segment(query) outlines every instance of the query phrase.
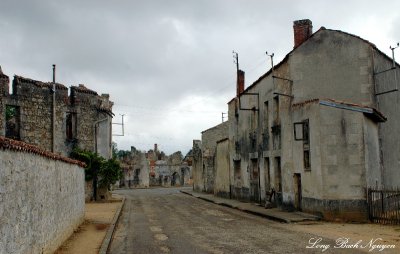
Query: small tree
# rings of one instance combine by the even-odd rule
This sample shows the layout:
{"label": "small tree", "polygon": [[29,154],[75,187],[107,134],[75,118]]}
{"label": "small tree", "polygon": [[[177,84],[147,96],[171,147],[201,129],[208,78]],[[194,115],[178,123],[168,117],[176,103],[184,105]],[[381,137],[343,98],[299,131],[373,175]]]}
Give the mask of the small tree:
{"label": "small tree", "polygon": [[83,150],[77,148],[73,150],[70,157],[86,163],[85,172],[85,180],[88,181],[92,180],[95,178],[96,172],[99,172],[101,168],[105,161],[105,159],[97,154],[92,152]]}
{"label": "small tree", "polygon": [[122,178],[122,171],[119,162],[114,158],[113,158],[104,162],[101,166],[99,172],[100,179],[99,184],[102,187],[109,189],[111,185],[115,183],[117,181]]}
{"label": "small tree", "polygon": [[113,158],[117,157],[118,149],[117,143],[116,142],[112,142],[112,156]]}
{"label": "small tree", "polygon": [[122,174],[122,170],[117,160],[114,158],[107,160],[95,153],[88,151],[82,150],[75,148],[71,154],[72,158],[82,161],[86,163],[85,172],[85,180],[88,181],[93,180],[94,198],[96,201],[97,191],[97,184],[101,187],[109,189],[111,185],[121,178]]}

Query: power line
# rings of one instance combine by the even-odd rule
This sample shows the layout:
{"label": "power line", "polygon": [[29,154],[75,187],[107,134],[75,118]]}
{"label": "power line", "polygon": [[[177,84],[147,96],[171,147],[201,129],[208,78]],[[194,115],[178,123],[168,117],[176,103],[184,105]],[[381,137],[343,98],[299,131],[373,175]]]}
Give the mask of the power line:
{"label": "power line", "polygon": [[124,104],[116,103],[115,106],[119,107],[132,108],[142,110],[153,111],[158,112],[162,111],[163,112],[169,112],[188,113],[215,113],[220,112],[216,110],[214,111],[201,111],[193,110],[175,109],[158,108],[152,107],[148,107],[136,106]]}

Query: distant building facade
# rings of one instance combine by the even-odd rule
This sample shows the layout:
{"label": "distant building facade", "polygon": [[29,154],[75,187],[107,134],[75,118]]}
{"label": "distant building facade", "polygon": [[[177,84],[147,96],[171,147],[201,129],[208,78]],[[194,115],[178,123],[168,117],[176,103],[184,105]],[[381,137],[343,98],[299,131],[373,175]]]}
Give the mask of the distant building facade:
{"label": "distant building facade", "polygon": [[157,144],[155,144],[154,149],[144,152],[131,149],[131,152],[123,158],[120,158],[124,172],[124,180],[120,182],[120,187],[133,188],[146,188],[150,186],[162,186],[166,187],[173,186],[177,186],[192,185],[192,157],[190,154],[183,159],[181,152],[177,152],[168,156],[158,150]]}
{"label": "distant building facade", "polygon": [[400,75],[399,66],[372,44],[362,38],[340,31],[322,28],[313,34],[311,20],[294,21],[294,49],[279,63],[244,90],[244,71],[237,70],[237,96],[228,103],[228,132],[207,140],[203,131],[202,142],[194,143],[194,188],[202,191],[213,192],[217,195],[248,201],[263,203],[267,201],[285,209],[310,212],[331,220],[338,219],[360,221],[367,220],[367,205],[366,188],[371,186],[386,187],[400,186],[400,174],[397,163],[400,159],[400,137],[394,134],[400,132],[400,115],[396,76]]}

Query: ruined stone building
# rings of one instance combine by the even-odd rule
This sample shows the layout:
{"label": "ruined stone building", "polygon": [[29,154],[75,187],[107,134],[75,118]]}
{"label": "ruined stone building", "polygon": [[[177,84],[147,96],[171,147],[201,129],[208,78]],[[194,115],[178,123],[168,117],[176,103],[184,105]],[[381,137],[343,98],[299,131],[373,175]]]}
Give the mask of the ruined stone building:
{"label": "ruined stone building", "polygon": [[237,96],[228,102],[229,121],[203,132],[201,141],[195,141],[193,146],[194,162],[194,188],[221,196],[261,203],[269,201],[281,208],[300,210],[320,215],[326,219],[367,220],[367,205],[366,188],[371,186],[386,187],[400,186],[400,172],[397,165],[400,160],[400,136],[396,134],[400,131],[399,93],[398,89],[399,65],[368,41],[359,37],[342,31],[327,29],[322,27],[313,34],[311,20],[294,21],[294,49],[287,54],[284,59],[248,87],[244,89],[244,71],[237,70]]}
{"label": "ruined stone building", "polygon": [[[202,132],[202,141],[201,146],[202,152],[201,161],[199,158],[200,141],[195,141],[193,151],[198,154],[193,154],[194,160],[194,164],[193,177],[194,190],[199,191],[203,191],[209,193],[213,193],[217,191],[215,194],[226,197],[229,192],[229,182],[219,181],[215,181],[215,178],[220,176],[223,172],[219,171],[217,177],[215,168],[222,168],[220,164],[218,167],[217,163],[223,163],[223,159],[218,160],[216,156],[223,156],[222,152],[217,152],[217,145],[220,149],[225,141],[226,145],[228,142],[229,126],[227,121]],[[215,186],[215,184],[228,185],[221,189],[228,189],[223,192],[219,191],[220,187]],[[224,172],[227,176],[230,172]],[[227,155],[229,151],[226,151],[225,156]],[[225,163],[229,163],[229,159],[228,161]]]}
{"label": "ruined stone building", "polygon": [[154,181],[154,185],[171,186],[178,186],[191,185],[192,180],[192,172],[191,161],[188,155],[184,159],[180,151],[179,151],[167,156],[166,156],[164,160],[159,160],[155,161],[153,183]]}
{"label": "ruined stone building", "polygon": [[181,153],[177,152],[171,155],[167,156],[162,152],[158,150],[157,144],[155,144],[154,149],[144,152],[133,150],[124,158],[120,158],[121,164],[124,172],[123,181],[119,182],[121,187],[132,188],[137,187],[142,188],[146,188],[150,186],[177,186],[190,185],[192,182],[192,178],[191,174],[192,170],[192,160],[190,154],[183,159]]}
{"label": "ruined stone building", "polygon": [[123,172],[123,178],[120,182],[120,187],[132,188],[137,187],[141,188],[145,188],[149,187],[149,163],[144,153],[135,149],[134,147],[131,147],[131,152],[122,158],[119,158]]}
{"label": "ruined stone building", "polygon": [[83,85],[71,86],[69,95],[67,86],[56,83],[55,101],[53,101],[53,83],[34,80],[15,75],[12,84],[12,93],[9,93],[9,78],[0,70],[0,112],[0,135],[39,146],[41,148],[67,157],[75,146],[85,150],[97,152],[106,159],[111,158],[112,120],[112,108],[113,104],[109,99],[109,94],[99,95],[94,91],[87,88]]}

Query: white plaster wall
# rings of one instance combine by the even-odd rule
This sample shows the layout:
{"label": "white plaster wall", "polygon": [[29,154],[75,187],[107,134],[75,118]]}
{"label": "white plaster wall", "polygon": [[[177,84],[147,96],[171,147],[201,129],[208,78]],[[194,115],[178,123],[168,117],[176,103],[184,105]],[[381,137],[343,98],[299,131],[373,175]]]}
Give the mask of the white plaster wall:
{"label": "white plaster wall", "polygon": [[[398,91],[377,96],[377,109],[387,117],[387,121],[380,124],[379,133],[383,164],[383,184],[385,188],[395,188],[400,187],[400,135],[397,134],[400,132],[400,112],[399,108],[400,98],[400,93]],[[375,86],[376,92],[379,93],[392,90],[396,88],[396,83],[398,88],[400,87],[399,83],[400,77],[400,69],[398,65],[396,70],[394,70],[385,72],[374,76]],[[373,58],[374,62],[374,72],[380,72],[392,68],[392,61],[382,55],[378,52],[374,50]]]}
{"label": "white plaster wall", "polygon": [[[309,197],[319,199],[323,197],[324,190],[323,188],[324,184],[323,180],[324,176],[322,171],[321,138],[324,139],[323,143],[327,143],[327,145],[336,145],[336,137],[328,135],[321,137],[320,109],[320,105],[316,102],[296,108],[293,111],[292,119],[293,123],[298,122],[308,119],[309,121],[310,143],[310,170],[305,170],[304,168],[303,141],[297,141],[292,138],[293,146],[293,156],[292,154],[294,169],[294,173],[301,173],[302,189],[302,193],[303,197]],[[284,181],[289,181],[291,187],[288,193],[291,197],[291,200],[294,200],[294,191],[293,174]],[[291,130],[290,134],[293,134],[293,125],[292,123],[290,130]]]}
{"label": "white plaster wall", "polygon": [[379,139],[378,128],[376,124],[371,120],[365,117],[364,122],[364,134],[365,154],[366,176],[366,187],[380,187],[383,183],[381,167],[379,151]]}
{"label": "white plaster wall", "polygon": [[320,121],[321,139],[321,170],[323,177],[323,197],[326,199],[365,199],[365,194],[364,190],[366,183],[365,158],[364,135],[363,131],[364,117],[362,113],[323,106],[321,105]]}
{"label": "white plaster wall", "polygon": [[291,53],[289,60],[291,77],[294,81],[293,91],[295,103],[314,98],[328,98],[359,103],[370,106],[373,106],[373,98],[372,61],[370,54],[370,45],[356,37],[348,35],[344,33],[332,30],[321,30],[316,33],[308,40]]}
{"label": "white plaster wall", "polygon": [[216,162],[216,171],[215,182],[214,193],[217,194],[221,192],[227,194],[225,193],[229,193],[230,189],[230,175],[229,152],[229,140],[227,139],[225,140],[217,143]]}
{"label": "white plaster wall", "polygon": [[84,170],[76,165],[53,160],[33,154],[0,149],[0,253],[52,253],[64,242],[83,221],[85,196],[84,187]]}
{"label": "white plaster wall", "polygon": [[111,151],[111,134],[112,126],[111,122],[112,118],[108,116],[107,115],[107,120],[105,121],[100,122],[98,126],[97,143],[97,151],[99,155],[109,160],[112,156]]}

